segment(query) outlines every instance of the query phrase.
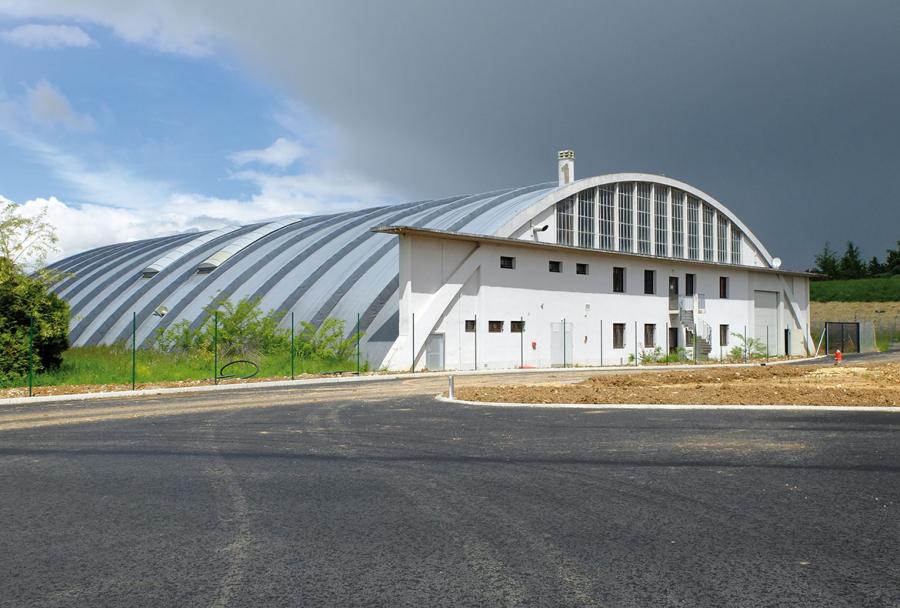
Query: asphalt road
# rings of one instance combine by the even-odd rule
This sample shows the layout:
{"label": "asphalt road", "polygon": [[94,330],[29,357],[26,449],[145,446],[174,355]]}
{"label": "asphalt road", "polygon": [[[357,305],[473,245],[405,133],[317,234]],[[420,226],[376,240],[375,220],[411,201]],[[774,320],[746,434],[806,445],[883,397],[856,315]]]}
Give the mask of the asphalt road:
{"label": "asphalt road", "polygon": [[339,388],[295,389],[0,409],[0,606],[35,606],[900,606],[900,413],[503,409],[449,405],[432,401],[433,385],[411,381]]}

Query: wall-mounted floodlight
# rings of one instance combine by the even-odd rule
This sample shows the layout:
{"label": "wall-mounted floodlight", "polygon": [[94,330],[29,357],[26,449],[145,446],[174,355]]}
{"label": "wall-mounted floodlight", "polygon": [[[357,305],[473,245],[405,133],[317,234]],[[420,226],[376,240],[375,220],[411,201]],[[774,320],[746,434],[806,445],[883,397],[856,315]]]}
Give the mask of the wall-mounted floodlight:
{"label": "wall-mounted floodlight", "polygon": [[541,227],[536,227],[532,228],[533,234],[533,239],[534,241],[538,241],[538,233],[546,231],[549,227],[549,224],[546,224]]}
{"label": "wall-mounted floodlight", "polygon": [[169,311],[170,310],[166,307],[161,305],[154,310],[152,314],[161,318],[167,315]]}

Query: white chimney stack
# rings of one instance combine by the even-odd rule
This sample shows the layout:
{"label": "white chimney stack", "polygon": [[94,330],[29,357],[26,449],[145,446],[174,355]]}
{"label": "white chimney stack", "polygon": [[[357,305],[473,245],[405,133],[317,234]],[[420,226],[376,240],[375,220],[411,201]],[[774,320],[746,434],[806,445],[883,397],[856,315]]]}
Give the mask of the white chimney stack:
{"label": "white chimney stack", "polygon": [[559,178],[559,186],[564,186],[573,183],[575,179],[574,172],[574,167],[575,153],[571,150],[563,150],[558,152]]}

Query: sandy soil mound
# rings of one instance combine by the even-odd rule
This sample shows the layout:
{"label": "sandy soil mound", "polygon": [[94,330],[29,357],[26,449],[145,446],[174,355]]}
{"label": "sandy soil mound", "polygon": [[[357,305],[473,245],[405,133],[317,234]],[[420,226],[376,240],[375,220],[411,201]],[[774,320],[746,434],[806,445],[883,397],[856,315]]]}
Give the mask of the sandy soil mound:
{"label": "sandy soil mound", "polygon": [[457,390],[457,397],[464,400],[527,403],[550,403],[737,404],[859,405],[900,406],[900,363],[885,363],[868,365],[786,366],[695,370],[598,375],[574,384],[462,387]]}

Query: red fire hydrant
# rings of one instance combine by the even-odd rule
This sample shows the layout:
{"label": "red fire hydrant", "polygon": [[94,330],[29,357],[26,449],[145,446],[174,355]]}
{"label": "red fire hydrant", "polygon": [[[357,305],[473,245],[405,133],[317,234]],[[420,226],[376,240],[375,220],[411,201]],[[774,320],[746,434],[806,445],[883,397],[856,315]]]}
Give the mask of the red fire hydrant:
{"label": "red fire hydrant", "polygon": [[840,350],[836,350],[834,355],[836,364],[838,364],[842,362],[843,358],[842,352]]}

